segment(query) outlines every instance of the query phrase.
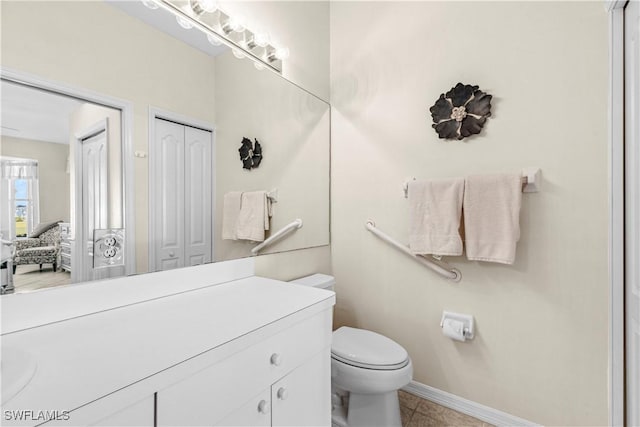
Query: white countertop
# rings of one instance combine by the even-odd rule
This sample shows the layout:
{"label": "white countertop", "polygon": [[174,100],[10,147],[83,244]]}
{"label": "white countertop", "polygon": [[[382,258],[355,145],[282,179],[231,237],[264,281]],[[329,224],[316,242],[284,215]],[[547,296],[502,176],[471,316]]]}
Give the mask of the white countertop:
{"label": "white countertop", "polygon": [[4,405],[3,410],[21,409],[44,410],[73,410],[115,391],[156,374],[179,363],[311,307],[320,310],[329,309],[335,302],[334,292],[272,280],[256,276],[72,319],[3,335],[2,346],[16,348],[33,355],[37,364],[36,374],[24,390]]}

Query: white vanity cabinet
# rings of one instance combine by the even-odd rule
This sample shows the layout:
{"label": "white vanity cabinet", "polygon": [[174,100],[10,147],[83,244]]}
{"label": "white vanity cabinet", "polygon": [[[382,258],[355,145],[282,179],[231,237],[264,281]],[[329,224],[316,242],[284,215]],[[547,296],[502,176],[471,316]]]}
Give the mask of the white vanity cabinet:
{"label": "white vanity cabinet", "polygon": [[149,396],[141,401],[129,406],[95,422],[90,424],[91,426],[102,427],[125,427],[129,426],[144,427],[153,427],[155,422],[155,401],[154,396]]}
{"label": "white vanity cabinet", "polygon": [[[253,276],[209,287],[42,326],[2,335],[3,345],[19,349],[33,357],[37,364],[36,373],[24,389],[2,406],[2,411],[57,410],[68,412],[70,418],[43,423],[48,426],[204,426],[224,425],[237,426],[330,426],[330,354],[334,293]],[[42,425],[42,421],[25,420],[13,422],[2,421],[1,425]]]}
{"label": "white vanity cabinet", "polygon": [[331,422],[330,415],[330,383],[329,378],[326,374],[330,367],[330,355],[328,350],[317,354],[314,358],[294,370],[283,378],[252,398],[242,406],[215,424],[219,426],[237,427],[248,426],[329,426]]}
{"label": "white vanity cabinet", "polygon": [[330,364],[331,310],[324,310],[241,351],[196,373],[189,377],[157,393],[157,426],[234,425],[238,426],[253,425],[272,425],[313,426],[330,424]]}

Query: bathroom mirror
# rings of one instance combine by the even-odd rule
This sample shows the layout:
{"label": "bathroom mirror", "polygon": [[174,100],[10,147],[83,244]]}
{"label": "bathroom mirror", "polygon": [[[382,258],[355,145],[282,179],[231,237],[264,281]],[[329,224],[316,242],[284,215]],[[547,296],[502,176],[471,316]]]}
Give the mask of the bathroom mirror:
{"label": "bathroom mirror", "polygon": [[[88,226],[81,239],[88,242],[91,229],[123,230],[125,263],[79,274],[81,261],[66,266],[58,253],[56,273],[49,264],[17,265],[13,280],[17,293],[21,291],[18,277],[22,271],[31,271],[32,285],[23,288],[24,292],[54,285],[43,273],[68,276],[67,283],[175,268],[251,256],[257,241],[223,239],[222,232],[225,194],[267,191],[273,199],[267,237],[299,218],[304,226],[260,251],[259,255],[325,245],[329,243],[329,104],[270,70],[259,70],[251,59],[238,59],[228,47],[212,45],[203,32],[181,27],[167,11],[147,9],[141,2],[41,2],[9,2],[2,5],[2,53],[3,85],[55,96],[58,87],[76,94],[76,100],[67,96],[60,101],[71,111],[104,109],[99,118],[84,125],[84,131],[68,130],[67,140],[91,137],[92,126],[107,126],[107,179],[110,183],[105,206],[108,220],[99,226]],[[71,144],[60,144],[45,135],[24,137],[27,133],[3,120],[1,156],[21,160],[34,160],[33,150],[45,152],[34,144],[56,144],[56,180],[44,179],[44,171],[40,174],[38,198],[40,222],[63,220],[61,236],[53,245],[70,244],[72,261],[86,255],[87,247],[77,242],[76,217],[82,218],[83,194],[75,188],[75,160],[78,155]],[[259,142],[263,154],[258,167],[245,170],[238,151],[244,138]],[[2,241],[19,240],[16,219],[29,220],[22,206],[11,212],[13,228],[2,225]],[[21,188],[2,193],[15,207]],[[51,199],[68,209],[55,210],[45,200]],[[3,115],[10,99],[2,91]],[[15,76],[23,76],[28,85],[17,84]],[[23,106],[36,116],[40,108]],[[33,216],[28,229],[37,227]],[[191,249],[199,245],[208,247],[201,251]],[[14,100],[27,98],[14,93]],[[10,259],[3,248],[3,261]],[[4,268],[3,282],[9,274]]]}

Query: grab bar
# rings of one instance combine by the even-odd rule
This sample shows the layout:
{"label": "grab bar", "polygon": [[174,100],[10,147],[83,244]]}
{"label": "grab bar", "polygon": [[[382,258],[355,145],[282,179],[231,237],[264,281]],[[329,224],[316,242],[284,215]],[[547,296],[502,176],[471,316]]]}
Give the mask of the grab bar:
{"label": "grab bar", "polygon": [[261,250],[265,247],[270,245],[281,238],[285,235],[293,231],[302,227],[303,223],[301,219],[297,219],[292,222],[284,227],[274,234],[258,245],[251,249],[252,254],[255,255]]}
{"label": "grab bar", "polygon": [[375,225],[375,221],[369,220],[366,223],[366,228],[378,237],[402,252],[408,255],[423,265],[433,270],[437,273],[448,279],[458,282],[461,280],[461,272],[457,269],[450,266],[446,263],[442,261],[436,262],[415,254],[407,247],[396,241],[392,238],[378,229]]}

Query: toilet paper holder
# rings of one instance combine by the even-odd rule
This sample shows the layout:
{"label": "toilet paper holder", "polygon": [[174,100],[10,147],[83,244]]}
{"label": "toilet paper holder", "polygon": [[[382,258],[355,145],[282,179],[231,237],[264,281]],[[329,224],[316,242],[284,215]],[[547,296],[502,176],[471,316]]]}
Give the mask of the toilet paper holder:
{"label": "toilet paper holder", "polygon": [[443,311],[440,326],[443,330],[443,334],[451,338],[459,341],[463,341],[474,338],[474,321],[473,316],[467,314],[455,313],[456,312]]}

